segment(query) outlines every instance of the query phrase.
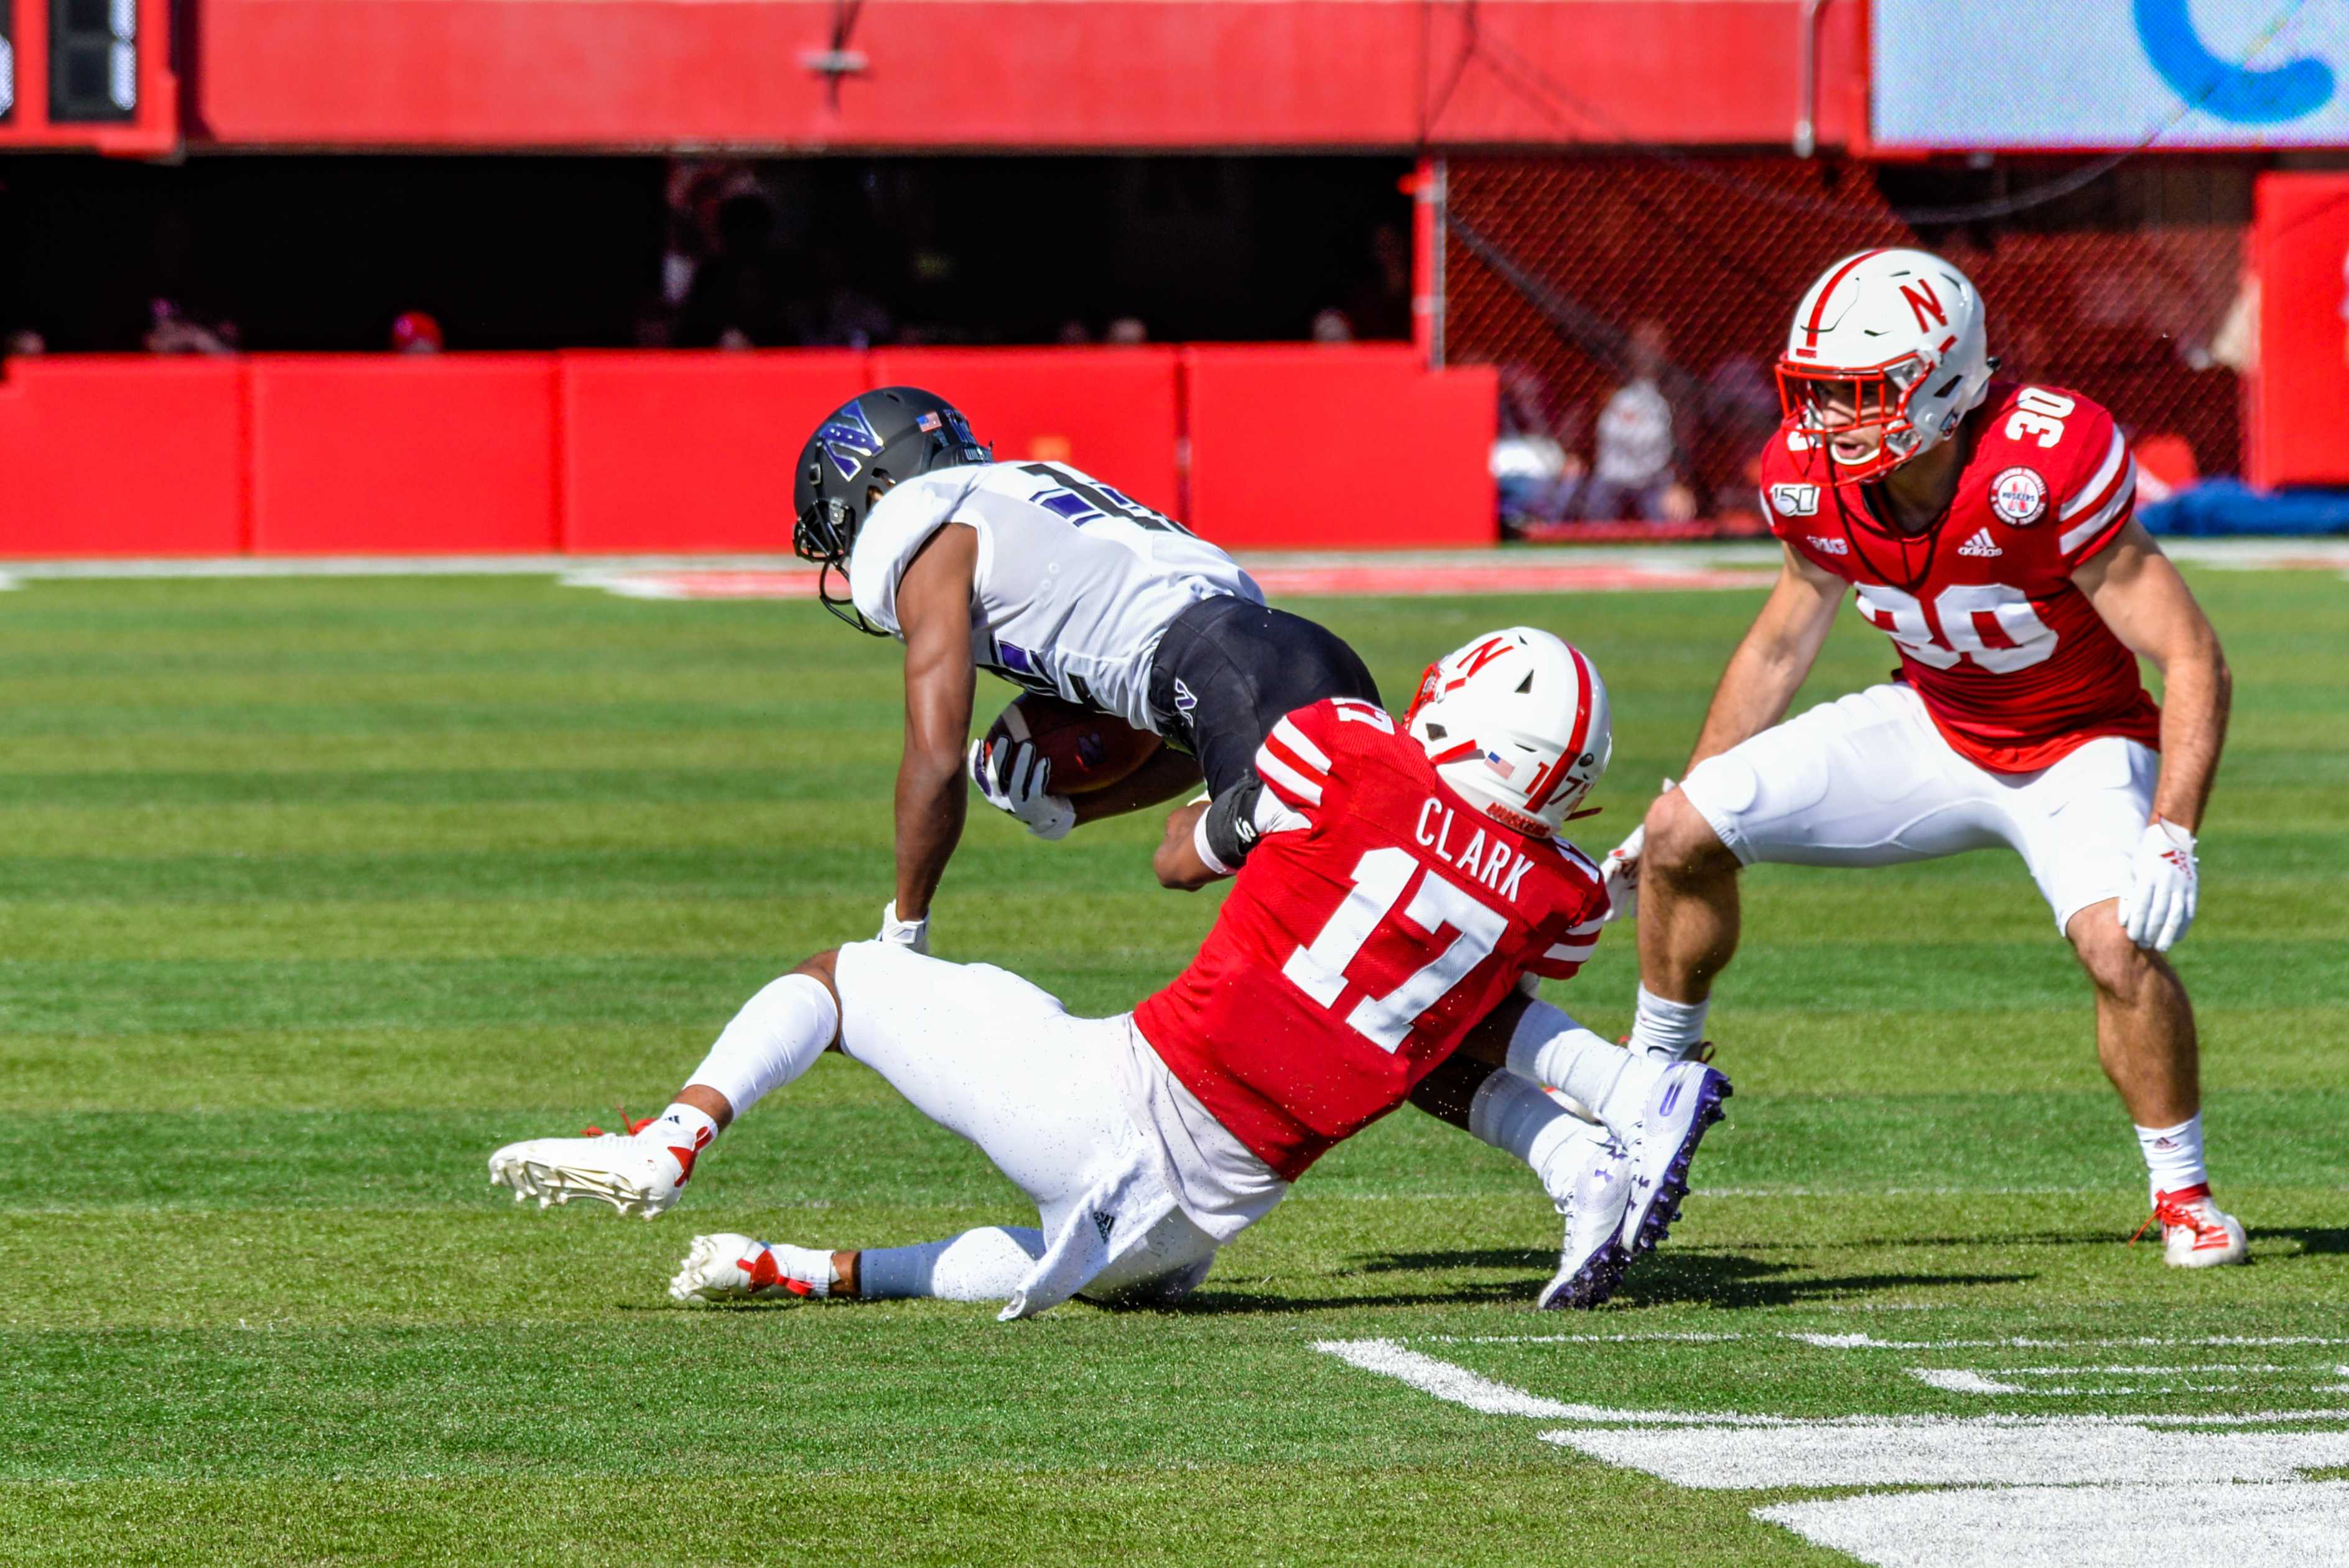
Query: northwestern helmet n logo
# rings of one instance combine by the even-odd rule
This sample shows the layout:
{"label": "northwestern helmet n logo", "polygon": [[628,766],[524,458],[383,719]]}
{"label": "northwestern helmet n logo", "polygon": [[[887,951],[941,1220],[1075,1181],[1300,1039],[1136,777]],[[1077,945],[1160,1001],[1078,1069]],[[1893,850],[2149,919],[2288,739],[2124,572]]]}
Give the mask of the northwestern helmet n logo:
{"label": "northwestern helmet n logo", "polygon": [[854,479],[863,460],[879,452],[883,444],[857,402],[852,402],[835,412],[818,431],[816,438],[845,480]]}

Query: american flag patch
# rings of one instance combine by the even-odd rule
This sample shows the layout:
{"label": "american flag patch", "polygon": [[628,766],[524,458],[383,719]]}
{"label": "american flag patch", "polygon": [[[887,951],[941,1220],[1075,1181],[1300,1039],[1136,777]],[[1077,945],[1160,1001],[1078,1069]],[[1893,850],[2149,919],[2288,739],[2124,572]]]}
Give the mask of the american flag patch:
{"label": "american flag patch", "polygon": [[916,424],[917,431],[925,433],[935,432],[942,428],[941,415],[934,411],[922,414],[917,418]]}

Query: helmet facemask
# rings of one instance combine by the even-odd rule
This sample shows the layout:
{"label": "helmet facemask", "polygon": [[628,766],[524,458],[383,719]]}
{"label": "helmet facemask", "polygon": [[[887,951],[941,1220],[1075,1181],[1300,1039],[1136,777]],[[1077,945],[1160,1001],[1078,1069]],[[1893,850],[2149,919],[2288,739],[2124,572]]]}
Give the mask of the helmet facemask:
{"label": "helmet facemask", "polygon": [[[1861,371],[1780,362],[1777,377],[1785,429],[1806,438],[1824,456],[1837,482],[1866,483],[1882,478],[1925,450],[1931,443],[1912,419],[1910,404],[1933,370],[1920,356],[1911,356],[1884,366]],[[1835,449],[1838,438],[1872,428],[1878,433],[1873,450],[1855,459],[1837,456]]]}

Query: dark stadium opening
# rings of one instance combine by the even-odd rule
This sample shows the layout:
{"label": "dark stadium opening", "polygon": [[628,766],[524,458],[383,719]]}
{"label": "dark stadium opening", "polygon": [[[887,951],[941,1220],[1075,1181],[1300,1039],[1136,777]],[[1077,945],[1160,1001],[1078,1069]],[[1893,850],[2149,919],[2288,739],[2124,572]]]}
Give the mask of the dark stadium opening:
{"label": "dark stadium opening", "polygon": [[59,155],[0,159],[0,329],[36,333],[53,352],[135,351],[144,347],[350,350],[440,345],[451,349],[877,343],[994,344],[1403,337],[1409,335],[1407,160],[1392,156],[842,157],[755,160],[627,157],[208,155],[168,166]]}

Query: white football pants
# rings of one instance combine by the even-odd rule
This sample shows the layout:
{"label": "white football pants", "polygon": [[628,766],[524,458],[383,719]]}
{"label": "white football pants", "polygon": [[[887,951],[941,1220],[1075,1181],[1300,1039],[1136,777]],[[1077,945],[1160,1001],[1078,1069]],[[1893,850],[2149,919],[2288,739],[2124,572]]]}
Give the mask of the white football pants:
{"label": "white football pants", "polygon": [[[1069,1016],[1058,999],[1015,974],[992,965],[950,964],[889,944],[864,941],[840,949],[834,971],[843,1052],[879,1073],[922,1114],[974,1144],[1037,1206],[1042,1237],[1016,1236],[1019,1253],[1033,1257],[1094,1184],[1133,1154],[1140,1140],[1118,1083],[1115,1053],[1127,1050],[1127,1018],[1086,1019]],[[1217,1243],[1178,1211],[1154,1223],[1144,1244],[1092,1279],[1079,1294],[1096,1301],[1171,1301],[1195,1287],[1206,1274]],[[999,1295],[1009,1300],[1023,1269],[1014,1248],[994,1248],[1009,1274]]]}
{"label": "white football pants", "polygon": [[1681,785],[1682,795],[1742,862],[1878,867],[2005,844],[2021,853],[2062,931],[2078,911],[2128,892],[2136,849],[2148,820],[2159,757],[2151,748],[2119,736],[2090,739],[2044,770],[2011,776],[1984,769],[1957,753],[1934,727],[1917,692],[1892,682],[1820,705],[1699,764]]}

